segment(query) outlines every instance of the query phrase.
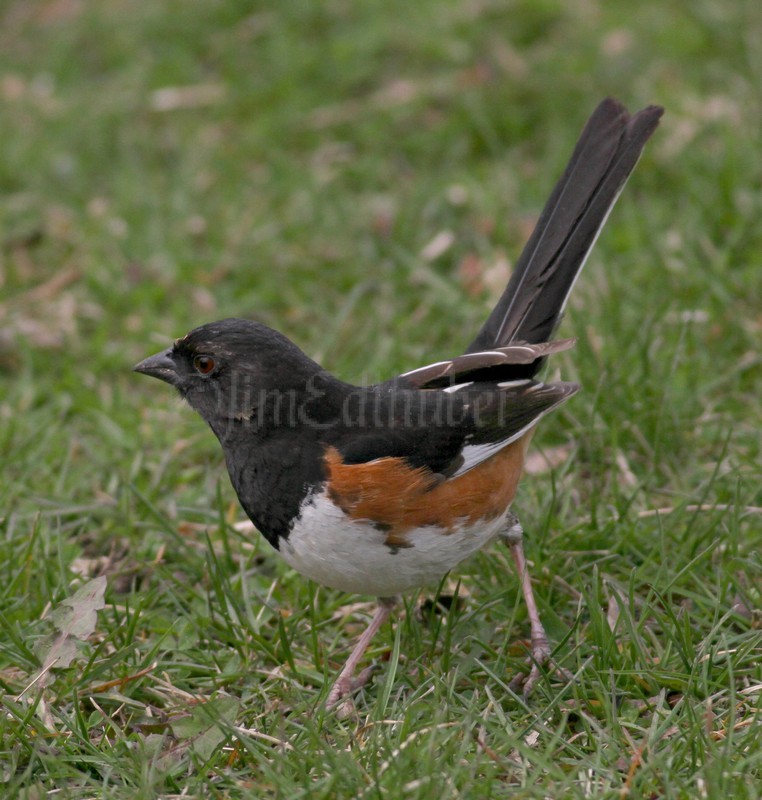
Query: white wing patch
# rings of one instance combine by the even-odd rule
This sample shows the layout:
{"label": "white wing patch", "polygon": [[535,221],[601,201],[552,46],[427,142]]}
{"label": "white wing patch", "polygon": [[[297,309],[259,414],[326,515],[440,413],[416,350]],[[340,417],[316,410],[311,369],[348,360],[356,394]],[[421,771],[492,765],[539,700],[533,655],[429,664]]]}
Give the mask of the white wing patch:
{"label": "white wing patch", "polygon": [[466,388],[474,384],[472,382],[466,382],[450,386],[444,387],[440,390],[446,393],[454,393],[458,391]]}
{"label": "white wing patch", "polygon": [[503,389],[512,389],[534,382],[530,379],[517,379],[519,380],[501,382],[497,384],[498,388]]}
{"label": "white wing patch", "polygon": [[463,462],[456,471],[452,474],[451,478],[455,478],[467,472],[480,464],[510,444],[518,439],[538,423],[544,413],[538,416],[523,428],[513,434],[508,438],[494,442],[484,443],[473,445],[466,444],[461,451],[461,455]]}
{"label": "white wing patch", "polygon": [[402,374],[401,377],[420,387],[425,387],[429,382],[441,380],[448,377],[452,378],[470,371],[505,365],[522,364],[530,364],[537,359],[568,349],[575,343],[576,339],[565,339],[552,342],[531,344],[527,343],[515,343],[499,348],[461,355],[451,360],[432,363]]}
{"label": "white wing patch", "polygon": [[[465,444],[461,452],[462,463],[450,477],[454,478],[467,472],[491,457],[505,447],[519,439],[530,430],[546,415],[567,399],[570,394],[565,394],[554,403],[540,412],[529,422],[523,427],[506,438],[493,442],[474,444]],[[499,385],[503,387],[511,388],[515,385],[532,382],[533,381],[523,381],[507,382]],[[541,388],[544,384],[538,383],[536,388]]]}
{"label": "white wing patch", "polygon": [[442,361],[436,362],[424,366],[401,374],[401,377],[410,378],[424,372],[441,368],[442,370],[442,374],[447,374],[448,369],[452,366],[452,361]]}

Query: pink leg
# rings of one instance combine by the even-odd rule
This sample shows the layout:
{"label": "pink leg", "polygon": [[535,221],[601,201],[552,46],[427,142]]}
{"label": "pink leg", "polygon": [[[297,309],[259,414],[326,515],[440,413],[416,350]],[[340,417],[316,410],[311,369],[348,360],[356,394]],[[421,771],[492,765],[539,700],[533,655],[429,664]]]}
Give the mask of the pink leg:
{"label": "pink leg", "polygon": [[[533,589],[523,548],[523,532],[518,521],[514,516],[512,525],[503,537],[509,545],[512,557],[521,582],[522,591],[527,608],[530,624],[531,647],[530,656],[531,667],[528,675],[521,673],[515,676],[510,684],[512,689],[517,690],[523,686],[523,697],[528,697],[541,675],[541,668],[551,661],[551,650],[548,638],[540,617],[534,596]],[[557,669],[564,679],[571,680],[572,676],[567,670]]]}
{"label": "pink leg", "polygon": [[360,637],[330,691],[326,704],[330,708],[337,705],[340,701],[349,699],[351,694],[366,683],[370,679],[371,669],[366,669],[355,679],[354,674],[360,661],[375,635],[388,618],[392,609],[396,602],[396,598],[379,598],[379,605],[373,618],[366,629]]}

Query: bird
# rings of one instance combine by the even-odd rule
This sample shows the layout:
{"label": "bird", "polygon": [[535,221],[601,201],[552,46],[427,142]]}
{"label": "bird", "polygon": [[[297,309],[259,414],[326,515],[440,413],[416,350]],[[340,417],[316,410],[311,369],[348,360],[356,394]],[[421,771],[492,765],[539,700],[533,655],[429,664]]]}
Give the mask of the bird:
{"label": "bird", "polygon": [[439,582],[450,570],[495,540],[508,545],[519,579],[530,623],[530,668],[513,681],[527,696],[551,662],[552,651],[538,611],[523,545],[523,527],[511,507],[532,436],[540,419],[574,395],[580,387],[573,382],[543,382],[539,374],[549,356],[572,347],[574,339],[552,340],[571,290],[611,210],[664,111],[653,104],[631,115],[621,103],[609,96],[598,105],[586,123],[566,167],[548,199],[501,296],[478,333],[460,355],[414,369],[375,385],[357,386],[333,376],[280,332],[250,319],[231,318],[200,325],[133,369],[170,384],[210,426],[223,450],[230,481],[248,518],[288,565],[307,578],[334,589],[378,598],[377,608],[326,696],[327,707],[351,708],[354,694],[370,678],[369,668],[356,674],[368,647],[403,593]]}

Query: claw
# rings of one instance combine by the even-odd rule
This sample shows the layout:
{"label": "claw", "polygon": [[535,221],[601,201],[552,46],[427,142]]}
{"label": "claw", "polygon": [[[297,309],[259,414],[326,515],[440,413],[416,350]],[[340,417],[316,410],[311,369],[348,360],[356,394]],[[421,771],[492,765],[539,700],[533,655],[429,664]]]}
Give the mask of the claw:
{"label": "claw", "polygon": [[337,706],[342,702],[354,705],[351,697],[358,691],[367,684],[373,675],[378,669],[377,665],[370,665],[362,670],[356,677],[350,675],[344,676],[340,676],[333,685],[326,701],[326,707],[331,708]]}
{"label": "claw", "polygon": [[573,674],[568,670],[555,663],[552,657],[552,652],[547,637],[533,637],[531,646],[530,657],[526,660],[530,671],[516,674],[510,682],[508,687],[515,692],[521,692],[525,700],[529,697],[542,675],[545,667],[552,666],[552,672],[565,682],[572,682]]}

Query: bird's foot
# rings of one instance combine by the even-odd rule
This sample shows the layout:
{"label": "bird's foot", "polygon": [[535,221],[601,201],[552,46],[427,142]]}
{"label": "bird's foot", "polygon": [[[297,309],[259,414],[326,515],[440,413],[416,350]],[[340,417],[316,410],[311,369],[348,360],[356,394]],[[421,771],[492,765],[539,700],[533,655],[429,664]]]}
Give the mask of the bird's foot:
{"label": "bird's foot", "polygon": [[532,635],[530,655],[527,661],[528,671],[519,673],[511,680],[509,687],[513,692],[522,692],[524,699],[528,698],[541,677],[545,668],[552,667],[552,671],[562,680],[570,682],[574,679],[572,673],[554,662],[549,641],[543,629],[541,634]]}
{"label": "bird's foot", "polygon": [[372,665],[363,669],[357,676],[345,675],[341,674],[334,683],[326,701],[326,707],[334,712],[339,719],[345,719],[358,713],[352,696],[366,685],[377,670],[377,665]]}
{"label": "bird's foot", "polygon": [[356,713],[352,697],[355,692],[367,684],[374,671],[375,667],[371,666],[362,670],[355,677],[355,672],[371,641],[381,626],[388,618],[395,602],[394,598],[380,598],[379,603],[373,618],[364,632],[359,639],[329,693],[326,703],[327,708],[334,709],[339,718],[344,718]]}

